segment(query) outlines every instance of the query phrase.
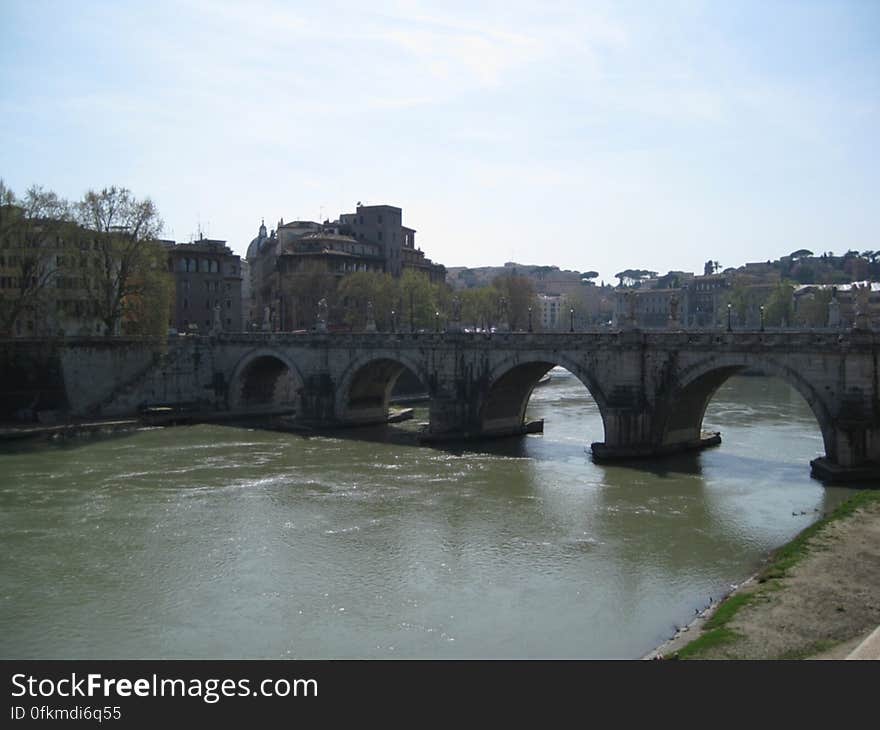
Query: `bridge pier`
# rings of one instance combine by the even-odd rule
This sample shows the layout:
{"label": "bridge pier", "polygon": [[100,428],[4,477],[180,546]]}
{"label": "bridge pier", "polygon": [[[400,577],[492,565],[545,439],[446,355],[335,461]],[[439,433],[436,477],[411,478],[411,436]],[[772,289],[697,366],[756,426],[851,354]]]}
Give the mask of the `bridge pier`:
{"label": "bridge pier", "polygon": [[600,463],[618,461],[626,461],[636,459],[658,458],[689,451],[698,451],[722,444],[721,432],[701,432],[700,438],[672,443],[650,444],[610,444],[606,442],[595,442],[590,445],[594,461]]}
{"label": "bridge pier", "polygon": [[316,373],[305,377],[298,394],[296,421],[310,427],[327,427],[335,424],[336,420],[335,412],[336,394],[335,384],[327,373]]}
{"label": "bridge pier", "polygon": [[865,421],[859,422],[839,420],[833,426],[831,454],[815,459],[810,462],[813,475],[823,480],[838,482],[880,480],[880,425]]}

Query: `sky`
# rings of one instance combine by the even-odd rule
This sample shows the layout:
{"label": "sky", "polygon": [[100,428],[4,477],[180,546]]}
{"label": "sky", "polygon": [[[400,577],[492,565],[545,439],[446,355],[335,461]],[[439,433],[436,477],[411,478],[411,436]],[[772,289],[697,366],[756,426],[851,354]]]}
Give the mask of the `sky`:
{"label": "sky", "polygon": [[447,266],[489,266],[511,261],[597,271],[607,281],[624,268],[701,271],[706,259],[726,266],[777,258],[796,249],[835,251],[880,249],[880,0],[560,2],[380,2],[366,3],[194,0],[131,2],[76,0],[0,0],[0,178],[18,194],[34,183],[76,200],[88,190],[117,184],[155,201],[165,223],[164,237],[186,242],[201,231],[243,255],[261,222],[333,219],[362,203],[398,205],[426,256]]}

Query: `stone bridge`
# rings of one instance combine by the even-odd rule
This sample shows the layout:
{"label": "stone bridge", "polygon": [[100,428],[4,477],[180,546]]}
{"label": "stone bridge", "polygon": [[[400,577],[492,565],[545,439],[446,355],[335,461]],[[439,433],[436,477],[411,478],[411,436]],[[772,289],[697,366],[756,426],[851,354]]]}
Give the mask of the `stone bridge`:
{"label": "stone bridge", "polygon": [[593,444],[594,457],[609,459],[659,455],[702,445],[701,424],[712,395],[733,373],[756,367],[791,384],[810,405],[823,436],[826,456],[813,464],[826,475],[839,472],[872,474],[880,465],[880,394],[878,390],[878,334],[860,331],[604,331],[569,333],[493,333],[236,334],[172,338],[158,350],[132,340],[87,340],[70,342],[64,349],[63,370],[72,411],[94,416],[125,415],[145,405],[195,404],[202,410],[245,413],[280,407],[293,411],[298,422],[319,428],[381,423],[388,419],[390,394],[397,378],[406,368],[422,381],[430,397],[427,439],[473,439],[523,433],[527,402],[538,380],[554,366],[565,367],[584,384],[596,402],[604,423],[604,440]]}

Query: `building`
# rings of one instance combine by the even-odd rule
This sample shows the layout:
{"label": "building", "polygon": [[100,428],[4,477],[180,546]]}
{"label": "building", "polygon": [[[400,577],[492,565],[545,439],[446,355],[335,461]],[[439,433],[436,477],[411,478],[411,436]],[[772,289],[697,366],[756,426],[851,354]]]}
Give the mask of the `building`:
{"label": "building", "polygon": [[0,206],[0,336],[29,337],[103,335],[106,327],[98,314],[98,308],[94,292],[90,290],[88,277],[89,257],[98,247],[98,235],[72,222],[47,218],[29,219],[22,208],[14,205]]}
{"label": "building", "polygon": [[249,329],[290,331],[308,328],[315,324],[318,302],[336,289],[340,279],[355,272],[388,273],[397,277],[410,270],[424,273],[431,282],[445,282],[446,268],[432,262],[415,245],[415,230],[402,225],[402,209],[387,205],[365,206],[358,204],[355,213],[342,214],[335,222],[294,221],[286,223],[281,219],[275,229],[268,232],[263,221],[257,235],[249,244],[246,256],[250,271],[250,315]]}
{"label": "building", "polygon": [[[861,326],[865,326],[876,331],[880,329],[880,282],[861,281],[843,285],[813,284],[797,286],[793,293],[793,308],[796,324],[808,326],[824,326],[836,328],[852,328],[856,323],[857,310],[863,315]],[[822,311],[815,312],[817,302]]]}
{"label": "building", "polygon": [[615,326],[634,326],[642,328],[663,328],[669,326],[671,319],[683,327],[715,327],[726,323],[727,310],[732,284],[732,277],[730,273],[696,276],[690,272],[673,271],[661,276],[642,281],[638,287],[616,288],[615,293],[613,322]]}
{"label": "building", "polygon": [[177,243],[166,241],[169,271],[173,273],[175,294],[169,326],[180,333],[197,333],[206,334],[218,330],[230,332],[239,331],[242,324],[242,274],[240,257],[234,254],[224,241],[201,238],[193,243]]}
{"label": "building", "polygon": [[[619,288],[615,292],[615,304],[613,322],[617,327],[632,326],[643,328],[667,328],[674,308],[680,318],[687,309],[687,291],[680,288],[650,289]],[[682,309],[683,299],[685,305]]]}
{"label": "building", "polygon": [[540,326],[542,330],[548,331],[557,330],[562,327],[562,318],[561,314],[565,306],[565,297],[559,295],[537,294],[536,297]]}
{"label": "building", "polygon": [[250,323],[253,319],[255,315],[252,296],[250,264],[246,259],[240,259],[241,281],[241,331],[248,331],[250,328]]}
{"label": "building", "polygon": [[398,278],[406,269],[424,272],[431,282],[439,283],[445,281],[446,273],[445,267],[432,263],[415,244],[415,230],[402,225],[402,208],[386,205],[364,206],[359,203],[355,213],[341,214],[336,225],[338,233],[351,236],[357,240],[379,246],[384,260],[384,271]]}

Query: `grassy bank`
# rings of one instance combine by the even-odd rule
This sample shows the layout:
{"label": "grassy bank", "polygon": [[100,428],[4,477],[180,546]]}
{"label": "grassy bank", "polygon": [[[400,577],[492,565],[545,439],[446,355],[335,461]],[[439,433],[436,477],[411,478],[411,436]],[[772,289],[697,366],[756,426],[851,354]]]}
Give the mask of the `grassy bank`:
{"label": "grassy bank", "polygon": [[[761,625],[760,609],[772,606],[777,615],[787,592],[804,591],[803,582],[795,587],[789,579],[797,566],[804,566],[809,557],[854,548],[848,543],[860,543],[860,535],[843,544],[838,537],[832,538],[830,533],[848,525],[857,514],[863,515],[866,511],[880,518],[880,491],[866,490],[855,495],[842,504],[829,515],[804,530],[788,543],[775,551],[756,579],[744,589],[733,594],[723,601],[703,626],[700,636],[673,654],[671,658],[688,659],[721,658],[751,658],[748,644],[761,643],[757,633],[769,628]],[[823,636],[806,642],[801,634],[798,645],[789,647],[781,646],[773,658],[788,659],[810,656],[826,650],[840,641]],[[817,609],[817,603],[798,595],[798,601],[789,601],[792,605],[807,604],[800,612],[790,609],[783,625],[797,634],[798,622],[807,620],[803,610]],[[842,617],[847,611],[846,600],[826,590],[828,600],[834,599],[832,610]],[[844,567],[851,562],[853,571],[863,570],[861,554],[854,558],[841,561]],[[824,581],[822,569],[816,568],[816,575],[808,578],[816,584]],[[833,576],[836,581],[845,579],[838,569]],[[748,611],[757,614],[746,621],[743,615]],[[861,584],[864,578],[854,576],[854,584]],[[813,610],[809,620],[816,619]],[[875,524],[873,516],[868,525]],[[818,591],[825,586],[814,586]],[[833,622],[834,614],[827,621]],[[742,653],[737,649],[742,644]]]}

